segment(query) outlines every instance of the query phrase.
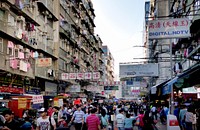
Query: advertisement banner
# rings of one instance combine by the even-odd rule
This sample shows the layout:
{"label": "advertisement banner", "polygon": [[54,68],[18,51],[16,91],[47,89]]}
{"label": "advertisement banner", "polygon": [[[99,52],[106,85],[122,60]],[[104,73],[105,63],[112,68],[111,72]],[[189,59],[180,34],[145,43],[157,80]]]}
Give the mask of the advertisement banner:
{"label": "advertisement banner", "polygon": [[0,86],[0,92],[3,93],[10,93],[13,94],[11,93],[16,94],[23,94],[23,88],[16,88],[5,86]]}
{"label": "advertisement banner", "polygon": [[32,99],[33,104],[37,104],[44,103],[43,95],[34,95],[33,94]]}
{"label": "advertisement banner", "polygon": [[18,98],[18,109],[26,109],[27,105],[26,107],[27,103],[27,99],[25,98]]}
{"label": "advertisement banner", "polygon": [[156,20],[152,20],[148,21],[149,33],[149,39],[160,39],[165,38],[163,39],[170,38],[186,38],[191,36],[190,33],[190,20],[187,18],[177,18],[175,19]]}
{"label": "advertisement banner", "polygon": [[120,70],[119,74],[120,78],[127,77],[134,77],[138,76],[149,77],[157,77],[159,73],[158,68],[158,64],[156,63],[151,63],[147,64],[135,64],[131,65],[129,64],[125,64],[118,66],[120,67],[119,70]]}
{"label": "advertisement banner", "polygon": [[37,58],[36,61],[36,65],[39,67],[48,67],[52,66],[52,58]]}
{"label": "advertisement banner", "polygon": [[94,73],[90,72],[87,72],[83,73],[61,73],[61,78],[62,80],[75,79],[92,79],[96,80],[100,79],[100,76],[101,78],[100,72],[92,72]]}
{"label": "advertisement banner", "polygon": [[98,85],[106,86],[110,86],[108,85],[113,86],[126,85],[126,81],[111,81],[113,82],[105,81],[100,81],[99,80]]}

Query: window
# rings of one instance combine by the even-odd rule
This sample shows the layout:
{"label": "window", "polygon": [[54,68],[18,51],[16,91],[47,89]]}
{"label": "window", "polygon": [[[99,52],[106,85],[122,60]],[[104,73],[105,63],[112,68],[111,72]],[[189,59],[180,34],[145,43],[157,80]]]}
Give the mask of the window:
{"label": "window", "polygon": [[14,15],[13,17],[10,13],[8,16],[8,25],[11,26],[15,26],[15,22]]}
{"label": "window", "polygon": [[2,10],[0,10],[0,21],[3,21],[4,20],[4,16],[5,12]]}
{"label": "window", "polygon": [[19,50],[20,49],[16,48],[14,50],[14,57],[17,58],[19,57]]}
{"label": "window", "polygon": [[59,61],[59,69],[61,70],[65,70],[65,61],[61,59],[59,59],[58,63]]}
{"label": "window", "polygon": [[0,52],[3,52],[3,38],[0,37]]}

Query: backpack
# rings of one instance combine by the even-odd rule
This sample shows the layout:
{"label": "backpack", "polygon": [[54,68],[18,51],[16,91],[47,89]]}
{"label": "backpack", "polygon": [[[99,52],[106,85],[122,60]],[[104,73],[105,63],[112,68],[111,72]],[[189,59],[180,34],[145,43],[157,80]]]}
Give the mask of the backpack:
{"label": "backpack", "polygon": [[50,130],[54,130],[54,126],[52,124],[51,120],[51,116],[49,116],[50,128]]}
{"label": "backpack", "polygon": [[143,117],[145,116],[140,114],[136,120],[136,125],[141,126],[139,127],[144,127]]}

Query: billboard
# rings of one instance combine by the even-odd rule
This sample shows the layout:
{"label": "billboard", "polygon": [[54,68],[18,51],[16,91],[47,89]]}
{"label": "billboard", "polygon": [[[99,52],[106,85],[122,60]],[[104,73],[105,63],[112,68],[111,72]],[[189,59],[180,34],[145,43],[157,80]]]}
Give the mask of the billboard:
{"label": "billboard", "polygon": [[151,76],[157,77],[159,73],[158,68],[158,64],[156,63],[151,63],[147,64],[123,64],[119,66],[119,72],[120,70],[119,74],[120,78],[127,77],[135,77],[139,76],[146,77],[153,77]]}
{"label": "billboard", "polygon": [[187,18],[177,18],[175,19],[170,19],[160,20],[156,20],[148,21],[149,37],[149,39],[153,39],[172,38],[185,38],[190,37],[190,20]]}

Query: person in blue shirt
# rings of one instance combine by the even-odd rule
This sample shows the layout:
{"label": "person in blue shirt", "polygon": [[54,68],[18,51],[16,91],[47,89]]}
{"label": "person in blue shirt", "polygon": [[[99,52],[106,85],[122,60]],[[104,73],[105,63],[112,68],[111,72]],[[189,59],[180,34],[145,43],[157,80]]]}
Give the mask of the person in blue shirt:
{"label": "person in blue shirt", "polygon": [[32,129],[32,125],[29,121],[29,118],[27,117],[25,117],[25,122],[21,127],[20,126],[21,130],[31,130]]}
{"label": "person in blue shirt", "polygon": [[124,126],[125,130],[132,130],[133,128],[133,123],[132,123],[134,119],[135,121],[137,117],[131,118],[130,117],[130,113],[129,115],[127,112],[126,117],[124,121]]}

